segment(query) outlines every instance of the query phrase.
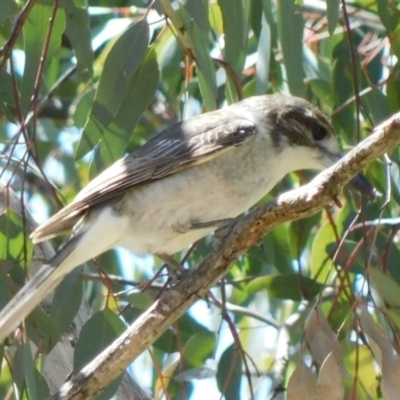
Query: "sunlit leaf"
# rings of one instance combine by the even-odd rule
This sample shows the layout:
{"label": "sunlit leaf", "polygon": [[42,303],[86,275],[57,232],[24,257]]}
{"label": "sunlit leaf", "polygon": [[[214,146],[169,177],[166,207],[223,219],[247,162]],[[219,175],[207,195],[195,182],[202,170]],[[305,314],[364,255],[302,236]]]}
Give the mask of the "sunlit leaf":
{"label": "sunlit leaf", "polygon": [[[248,29],[248,2],[244,0],[218,0],[218,3],[222,12],[225,44],[224,53],[224,61],[227,61],[240,81],[240,74],[244,64],[248,37],[247,35]],[[229,102],[237,101],[238,99],[235,87],[228,74],[227,86],[226,90],[227,98]],[[268,51],[268,46],[265,50]],[[264,61],[268,62],[268,59]]]}
{"label": "sunlit leaf", "polygon": [[214,333],[208,332],[200,332],[191,337],[186,344],[184,350],[184,356],[189,365],[196,367],[200,367],[203,366],[206,359],[212,356],[213,351],[216,343],[216,337]]}
{"label": "sunlit leaf", "polygon": [[378,269],[373,267],[368,267],[368,273],[374,285],[382,299],[386,302],[392,307],[400,307],[400,299],[398,295],[400,291],[400,285],[394,281],[392,277],[382,271]]}
{"label": "sunlit leaf", "polygon": [[298,63],[303,57],[303,46],[302,42],[303,20],[301,13],[298,13],[294,0],[283,0],[279,2],[278,13],[278,21],[279,31],[287,77],[291,93],[298,96],[304,96],[305,90],[303,79],[305,75],[302,63]]}
{"label": "sunlit leaf", "polygon": [[76,5],[74,0],[62,0],[62,4],[65,10],[66,23],[65,34],[68,38],[74,50],[77,60],[77,64],[78,70],[83,80],[86,81],[91,78],[93,71],[93,66],[94,56],[91,44],[90,22],[87,8],[82,8]]}
{"label": "sunlit leaf", "polygon": [[258,48],[257,49],[258,57],[256,67],[256,94],[261,94],[265,93],[268,87],[269,77],[270,60],[271,54],[271,34],[270,27],[266,19],[263,16],[262,20],[262,24],[259,36]]}
{"label": "sunlit leaf", "polygon": [[135,126],[144,110],[148,107],[152,100],[158,83],[159,73],[156,55],[154,48],[149,48],[144,56],[142,63],[125,87],[123,96],[120,100],[120,105],[115,115],[102,132],[102,139],[99,145],[96,149],[95,155],[91,167],[91,176],[95,175],[118,158],[122,156],[131,137]]}
{"label": "sunlit leaf", "polygon": [[31,102],[39,66],[46,41],[48,37],[50,38],[46,54],[46,64],[48,64],[55,53],[59,49],[61,41],[61,36],[65,28],[65,17],[64,10],[60,8],[57,11],[54,23],[53,21],[51,36],[49,30],[49,19],[52,17],[53,7],[41,3],[37,3],[30,12],[28,18],[23,27],[23,31],[25,55],[25,63],[23,76],[21,84],[21,112],[26,114]]}
{"label": "sunlit leaf", "polygon": [[102,138],[103,132],[114,119],[117,114],[124,99],[131,92],[127,88],[137,70],[141,64],[145,55],[149,41],[149,29],[146,21],[142,20],[128,28],[117,40],[113,46],[107,57],[96,94],[93,106],[86,125],[75,157],[80,158],[93,149]]}
{"label": "sunlit leaf", "polygon": [[340,0],[327,0],[326,2],[327,8],[328,28],[329,34],[332,35],[335,29],[339,19],[339,12]]}
{"label": "sunlit leaf", "polygon": [[217,87],[214,66],[211,60],[208,48],[207,38],[197,25],[193,23],[190,23],[188,32],[194,44],[193,52],[197,62],[198,68],[197,73],[199,81],[199,87],[202,94],[205,106],[208,111],[214,110],[217,105],[216,101],[217,97]]}
{"label": "sunlit leaf", "polygon": [[284,275],[279,275],[262,277],[256,278],[248,284],[247,289],[249,293],[253,293],[265,289],[270,297],[281,299],[288,299],[296,301],[300,301],[304,299],[311,299],[316,297],[324,288],[325,286],[307,277],[296,274],[286,274]]}
{"label": "sunlit leaf", "polygon": [[15,213],[10,211],[0,216],[0,260],[16,261],[25,267],[30,260],[31,260],[33,248],[32,244],[25,235],[24,230],[24,224],[22,218]]}

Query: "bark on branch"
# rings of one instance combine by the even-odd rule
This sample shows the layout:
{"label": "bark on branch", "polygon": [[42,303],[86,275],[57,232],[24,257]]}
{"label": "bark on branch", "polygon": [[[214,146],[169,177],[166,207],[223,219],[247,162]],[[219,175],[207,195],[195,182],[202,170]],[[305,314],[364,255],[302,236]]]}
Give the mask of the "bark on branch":
{"label": "bark on branch", "polygon": [[206,257],[197,269],[184,276],[171,290],[167,291],[116,340],[95,359],[63,386],[51,399],[79,399],[86,400],[98,394],[112,381],[122,374],[129,364],[149,346],[196,301],[207,293],[210,288],[229,271],[230,267],[235,260],[260,240],[260,238],[276,226],[282,223],[312,215],[331,203],[334,198],[339,195],[344,185],[369,163],[400,144],[400,112],[376,128],[373,134],[358,145],[333,167],[321,173],[308,184],[300,188],[283,194],[271,201],[257,208],[246,216],[237,220],[230,226],[215,234],[216,249]]}

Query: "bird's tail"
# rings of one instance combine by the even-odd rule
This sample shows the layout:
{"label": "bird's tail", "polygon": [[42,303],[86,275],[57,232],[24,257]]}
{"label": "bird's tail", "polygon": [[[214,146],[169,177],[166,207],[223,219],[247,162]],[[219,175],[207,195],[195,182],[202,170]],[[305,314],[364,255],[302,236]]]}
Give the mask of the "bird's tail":
{"label": "bird's tail", "polygon": [[30,313],[40,302],[44,300],[68,273],[78,266],[106,251],[114,247],[119,241],[127,221],[114,212],[111,207],[103,207],[87,215],[75,234],[55,256],[37,272],[0,312],[0,344]]}
{"label": "bird's tail", "polygon": [[76,248],[79,242],[81,235],[78,234],[66,243],[62,250],[53,257],[48,264],[43,265],[0,312],[0,343],[2,343],[7,336],[12,333],[23,320],[32,312],[35,307],[53,291],[60,282],[64,276],[77,266],[69,257]]}

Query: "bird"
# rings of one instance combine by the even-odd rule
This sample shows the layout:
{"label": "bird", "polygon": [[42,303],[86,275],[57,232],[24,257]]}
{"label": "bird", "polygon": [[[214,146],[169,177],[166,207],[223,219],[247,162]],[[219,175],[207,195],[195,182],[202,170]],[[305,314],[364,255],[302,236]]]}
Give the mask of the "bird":
{"label": "bird", "polygon": [[216,230],[219,221],[238,217],[258,202],[287,174],[293,171],[308,169],[322,170],[335,164],[342,156],[338,140],[326,116],[316,107],[302,98],[280,94],[269,94],[250,97],[221,109],[202,114],[176,124],[157,134],[136,150],[117,161],[102,172],[77,194],[74,200],[37,228],[30,236],[34,245],[72,230],[71,237],[57,253],[35,273],[0,312],[0,343],[4,341],[19,325],[56,287],[67,274],[80,265],[112,248],[123,247],[138,255],[153,254],[168,262],[174,255]]}

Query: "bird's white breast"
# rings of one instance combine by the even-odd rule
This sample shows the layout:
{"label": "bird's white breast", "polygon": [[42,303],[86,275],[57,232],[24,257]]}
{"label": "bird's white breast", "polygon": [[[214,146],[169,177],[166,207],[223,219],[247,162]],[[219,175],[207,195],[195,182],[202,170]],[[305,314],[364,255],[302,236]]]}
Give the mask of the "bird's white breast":
{"label": "bird's white breast", "polygon": [[238,216],[264,197],[281,178],[288,172],[286,166],[280,165],[276,149],[271,146],[269,136],[258,134],[253,139],[239,147],[226,150],[214,159],[129,192],[124,196],[124,218],[128,218],[126,231],[122,233],[121,245],[137,253],[162,253],[173,254],[185,248],[214,230],[210,229],[193,230],[188,228],[195,222],[209,222]]}

